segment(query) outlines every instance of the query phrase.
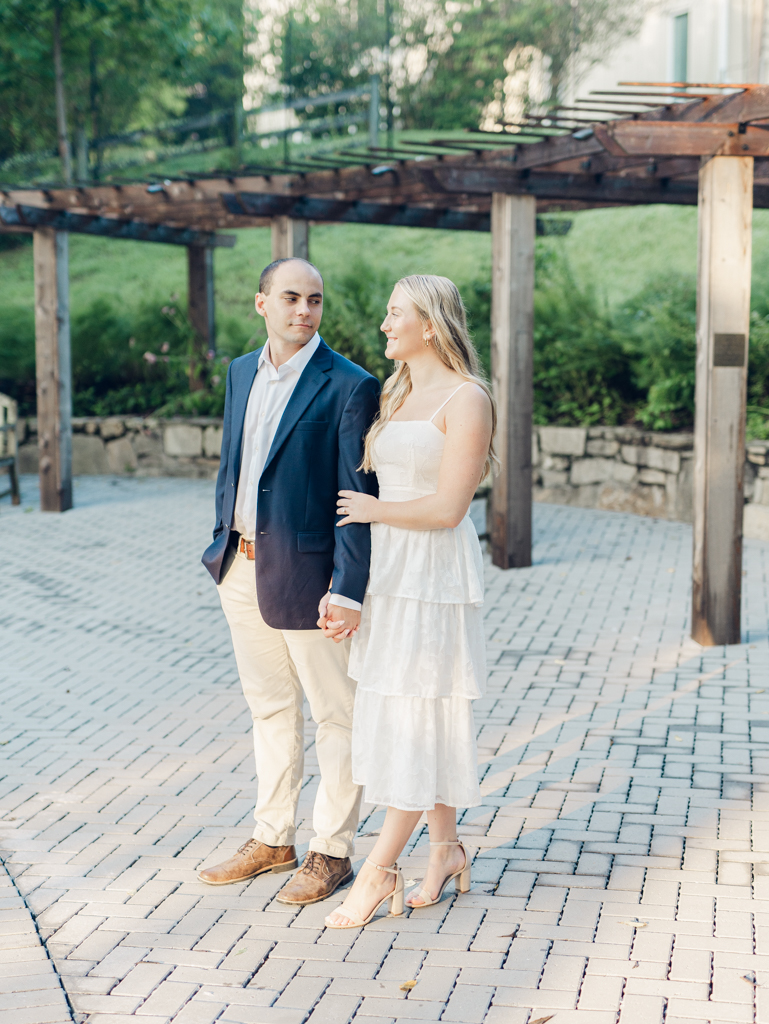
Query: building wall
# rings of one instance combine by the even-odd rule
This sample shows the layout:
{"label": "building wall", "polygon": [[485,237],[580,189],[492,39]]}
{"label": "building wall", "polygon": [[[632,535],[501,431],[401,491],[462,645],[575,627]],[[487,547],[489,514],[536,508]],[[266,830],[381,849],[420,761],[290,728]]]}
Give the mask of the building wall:
{"label": "building wall", "polygon": [[769,83],[769,0],[668,0],[662,0],[650,9],[637,36],[618,45],[607,59],[578,78],[575,90],[573,81],[566,87],[564,102],[569,104],[577,97],[586,98],[592,90],[615,89],[619,81],[666,82],[674,80],[673,20],[680,14],[688,14],[687,81],[704,83]]}

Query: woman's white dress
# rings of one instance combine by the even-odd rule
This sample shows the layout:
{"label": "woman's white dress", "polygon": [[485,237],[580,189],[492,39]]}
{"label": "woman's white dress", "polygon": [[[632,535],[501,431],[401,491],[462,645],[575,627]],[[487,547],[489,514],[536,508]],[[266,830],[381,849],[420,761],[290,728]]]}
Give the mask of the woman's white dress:
{"label": "woman's white dress", "polygon": [[[365,801],[407,810],[430,810],[437,802],[459,808],[480,804],[475,733],[471,701],[484,695],[486,674],[485,649],[482,618],[483,564],[477,533],[468,515],[456,528],[419,531],[373,523],[370,578],[363,605],[359,632],[353,638],[348,672],[357,682],[353,724],[352,757],[354,782],[365,786]],[[382,501],[406,501],[436,492],[445,436],[432,421],[390,421],[375,440],[373,458]]]}

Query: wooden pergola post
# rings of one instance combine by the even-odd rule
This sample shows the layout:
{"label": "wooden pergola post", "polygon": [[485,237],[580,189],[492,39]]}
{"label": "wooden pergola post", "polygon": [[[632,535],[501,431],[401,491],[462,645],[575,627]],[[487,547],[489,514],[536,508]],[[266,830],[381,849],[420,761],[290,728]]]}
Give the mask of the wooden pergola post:
{"label": "wooden pergola post", "polygon": [[704,159],[699,174],[699,233],[694,489],[694,527],[692,609],[692,638],[706,646],[740,643],[740,619],[742,557],[743,483],[745,440],[745,416],[751,277],[751,234],[753,191],[753,157],[718,156]]}
{"label": "wooden pergola post", "polygon": [[492,564],[505,569],[530,566],[532,562],[532,454],[534,253],[536,224],[536,201],[534,196],[493,193],[491,212],[492,246],[492,303],[491,346],[492,380],[498,415],[496,449],[501,465],[493,483],[491,527]]}
{"label": "wooden pergola post", "polygon": [[202,388],[202,378],[201,367],[209,351],[215,351],[215,312],[213,250],[212,246],[191,245],[187,247],[188,259],[188,310],[190,321],[196,335],[195,353],[190,366],[190,386],[192,390]]}
{"label": "wooden pergola post", "polygon": [[68,234],[49,227],[34,230],[33,250],[35,297],[36,372],[37,388],[37,427],[39,451],[40,505],[42,511],[62,512],[72,508],[72,476],[71,373],[68,266]]}
{"label": "wooden pergola post", "polygon": [[309,260],[309,228],[308,221],[303,219],[296,219],[286,216],[274,216],[271,222],[272,260],[294,257]]}

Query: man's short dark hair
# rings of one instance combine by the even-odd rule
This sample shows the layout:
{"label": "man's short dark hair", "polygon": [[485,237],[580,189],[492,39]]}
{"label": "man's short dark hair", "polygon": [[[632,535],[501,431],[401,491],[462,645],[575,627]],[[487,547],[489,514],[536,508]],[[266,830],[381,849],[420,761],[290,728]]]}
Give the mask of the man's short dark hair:
{"label": "man's short dark hair", "polygon": [[283,264],[294,261],[302,262],[316,271],[323,282],[323,278],[320,272],[316,266],[310,262],[299,257],[288,257],[276,260],[272,262],[264,268],[260,275],[259,284],[259,292],[263,294],[269,294],[271,287],[274,274],[277,268]]}

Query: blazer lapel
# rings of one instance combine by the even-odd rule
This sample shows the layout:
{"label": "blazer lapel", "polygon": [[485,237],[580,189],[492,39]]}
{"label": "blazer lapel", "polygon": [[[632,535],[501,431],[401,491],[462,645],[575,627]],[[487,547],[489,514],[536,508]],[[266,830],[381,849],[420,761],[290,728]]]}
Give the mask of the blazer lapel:
{"label": "blazer lapel", "polygon": [[239,478],[241,458],[242,442],[247,405],[258,368],[262,347],[254,351],[253,357],[243,368],[238,380],[233,382],[233,407],[231,420],[232,426],[231,449],[233,456],[233,466],[236,483]]}
{"label": "blazer lapel", "polygon": [[267,470],[273,459],[315,396],[327,383],[329,379],[328,371],[331,367],[332,359],[331,351],[321,338],[319,347],[302,373],[290,398],[279,424],[264,467],[263,472]]}

